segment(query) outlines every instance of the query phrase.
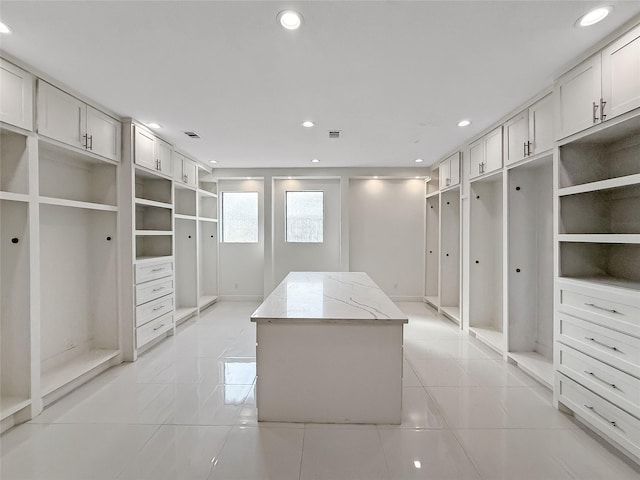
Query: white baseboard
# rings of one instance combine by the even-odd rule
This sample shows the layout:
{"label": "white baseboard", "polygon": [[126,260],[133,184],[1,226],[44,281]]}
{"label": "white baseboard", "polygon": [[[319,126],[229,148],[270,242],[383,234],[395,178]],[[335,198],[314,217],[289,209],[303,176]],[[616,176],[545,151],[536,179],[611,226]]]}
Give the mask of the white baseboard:
{"label": "white baseboard", "polygon": [[260,302],[265,298],[261,295],[218,295],[218,301],[244,302]]}

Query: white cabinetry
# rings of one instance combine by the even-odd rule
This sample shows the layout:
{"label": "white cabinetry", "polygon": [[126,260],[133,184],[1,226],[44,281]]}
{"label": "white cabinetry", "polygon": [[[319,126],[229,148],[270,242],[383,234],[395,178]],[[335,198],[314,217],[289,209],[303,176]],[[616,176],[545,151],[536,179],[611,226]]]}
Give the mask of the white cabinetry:
{"label": "white cabinetry", "polygon": [[33,130],[33,107],[34,77],[30,74],[12,64],[0,59],[0,121],[28,130]]}
{"label": "white cabinetry", "polygon": [[173,177],[172,158],[172,146],[168,143],[138,125],[134,125],[134,162],[138,165],[153,170],[169,177]]}
{"label": "white cabinetry", "polygon": [[502,126],[500,126],[477,141],[470,145],[470,178],[474,178],[485,174],[490,173],[502,168],[503,164],[503,143]]}
{"label": "white cabinetry", "polygon": [[426,241],[425,264],[425,301],[438,309],[440,304],[439,297],[439,262],[440,220],[440,196],[438,192],[427,194],[426,201]]}
{"label": "white cabinetry", "polygon": [[182,183],[192,187],[197,187],[197,167],[196,162],[181,154],[174,151],[173,162],[173,175],[174,181]]}
{"label": "white cabinetry", "polygon": [[556,127],[556,138],[561,139],[632,110],[640,106],[640,27],[637,27],[598,53],[559,78],[556,83],[555,88],[557,94]]}
{"label": "white cabinetry", "polygon": [[119,161],[120,157],[120,138],[121,126],[120,122],[97,110],[65,92],[39,79],[38,84],[38,133],[42,135],[74,147],[91,152],[110,160]]}
{"label": "white cabinetry", "polygon": [[440,178],[439,182],[443,190],[449,187],[458,185],[460,181],[460,153],[456,151],[456,153],[446,158],[439,166],[439,174]]}
{"label": "white cabinetry", "polygon": [[440,292],[440,311],[460,325],[461,320],[460,309],[460,282],[461,278],[460,249],[461,239],[460,212],[460,188],[453,188],[441,193],[440,200],[440,262],[439,274]]}
{"label": "white cabinetry", "polygon": [[200,311],[217,301],[218,297],[218,195],[218,184],[211,174],[198,168],[198,195],[199,199],[198,210],[198,256],[197,260],[198,282],[198,307]]}
{"label": "white cabinetry", "polygon": [[505,165],[512,164],[534,155],[550,150],[553,145],[553,121],[552,96],[549,95],[536,103],[507,122],[504,126],[504,143]]}
{"label": "white cabinetry", "polygon": [[640,162],[640,114],[562,145],[559,149],[557,197],[558,213],[557,255],[558,259],[555,299],[555,313],[556,401],[570,409],[586,423],[640,460],[640,330]]}

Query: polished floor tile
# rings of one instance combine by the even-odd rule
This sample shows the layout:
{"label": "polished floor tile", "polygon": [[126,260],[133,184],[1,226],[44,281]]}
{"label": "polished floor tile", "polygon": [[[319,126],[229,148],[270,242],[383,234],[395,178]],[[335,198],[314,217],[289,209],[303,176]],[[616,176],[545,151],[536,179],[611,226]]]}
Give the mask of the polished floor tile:
{"label": "polished floor tile", "polygon": [[[478,341],[460,333],[459,327],[420,302],[399,304],[411,319],[404,331],[403,413],[401,425],[338,425],[258,423],[255,393],[256,370],[255,347],[255,326],[248,321],[258,302],[222,302],[207,310],[199,320],[191,319],[179,326],[176,334],[139,357],[138,361],[114,367],[48,407],[40,416],[3,434],[0,440],[0,479],[98,480],[102,479],[287,480],[419,479],[600,480],[640,480],[640,469],[567,416],[552,408],[552,393]],[[295,390],[281,393],[295,396]]]}

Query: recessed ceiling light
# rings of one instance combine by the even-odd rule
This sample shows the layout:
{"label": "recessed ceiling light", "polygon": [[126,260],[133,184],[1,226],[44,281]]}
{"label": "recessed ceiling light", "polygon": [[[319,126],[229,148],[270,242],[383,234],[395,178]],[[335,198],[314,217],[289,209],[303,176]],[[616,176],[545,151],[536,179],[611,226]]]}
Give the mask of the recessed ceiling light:
{"label": "recessed ceiling light", "polygon": [[1,22],[0,23],[0,34],[11,34],[13,30],[7,25],[5,23]]}
{"label": "recessed ceiling light", "polygon": [[209,163],[213,164],[217,164],[217,161],[215,160],[210,160]]}
{"label": "recessed ceiling light", "polygon": [[292,179],[292,177],[290,176],[287,177],[288,179]]}
{"label": "recessed ceiling light", "polygon": [[421,462],[417,460],[416,460],[412,463],[414,463],[414,467],[417,469],[421,469]]}
{"label": "recessed ceiling light", "polygon": [[418,176],[413,177],[416,179],[420,179],[422,177]]}
{"label": "recessed ceiling light", "polygon": [[310,128],[314,126],[315,124],[314,122],[310,121],[304,121],[302,124],[303,127]]}
{"label": "recessed ceiling light", "polygon": [[146,126],[153,129],[159,129],[163,127],[157,123],[153,122],[149,123],[147,123]]}
{"label": "recessed ceiling light", "polygon": [[278,13],[277,17],[280,24],[286,29],[291,30],[295,30],[299,28],[302,24],[303,19],[301,14],[292,10],[285,10]]}
{"label": "recessed ceiling light", "polygon": [[310,162],[314,163],[318,163],[321,161],[318,159],[314,159]]}
{"label": "recessed ceiling light", "polygon": [[252,178],[250,177],[246,177],[247,180],[250,180]]}
{"label": "recessed ceiling light", "polygon": [[415,163],[422,163],[423,161],[424,160],[419,158],[415,160]]}
{"label": "recessed ceiling light", "polygon": [[471,121],[469,120],[463,120],[456,124],[460,127],[465,127],[471,124]]}
{"label": "recessed ceiling light", "polygon": [[378,176],[373,176],[373,179],[377,179],[380,177]]}
{"label": "recessed ceiling light", "polygon": [[606,18],[611,11],[613,7],[609,5],[605,5],[593,9],[579,18],[576,23],[576,26],[583,27],[590,26],[595,24]]}

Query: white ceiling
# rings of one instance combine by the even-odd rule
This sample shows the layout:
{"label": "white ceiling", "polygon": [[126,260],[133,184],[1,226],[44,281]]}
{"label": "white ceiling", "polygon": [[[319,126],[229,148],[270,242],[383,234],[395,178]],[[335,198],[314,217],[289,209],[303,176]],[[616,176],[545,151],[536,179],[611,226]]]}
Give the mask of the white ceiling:
{"label": "white ceiling", "polygon": [[[429,165],[552,83],[566,64],[640,12],[640,1],[607,1],[616,8],[604,22],[584,30],[573,27],[577,17],[601,2],[585,1],[296,1],[130,1],[36,2],[1,0],[0,18],[14,29],[13,35],[1,37],[1,49],[123,116],[164,125],[158,133],[201,160],[218,160],[216,167],[308,167],[313,157],[322,160],[317,166],[416,166],[414,160],[420,156]],[[298,31],[286,31],[276,23],[277,12],[292,7],[304,15],[304,27]],[[328,140],[327,131],[342,130],[341,140]],[[474,124],[464,129],[455,126],[462,118],[470,118]],[[314,129],[305,129],[299,124],[308,118],[316,122]],[[203,138],[193,141],[182,133],[190,129]]]}

